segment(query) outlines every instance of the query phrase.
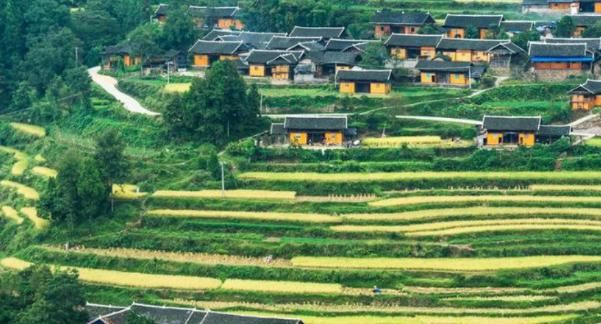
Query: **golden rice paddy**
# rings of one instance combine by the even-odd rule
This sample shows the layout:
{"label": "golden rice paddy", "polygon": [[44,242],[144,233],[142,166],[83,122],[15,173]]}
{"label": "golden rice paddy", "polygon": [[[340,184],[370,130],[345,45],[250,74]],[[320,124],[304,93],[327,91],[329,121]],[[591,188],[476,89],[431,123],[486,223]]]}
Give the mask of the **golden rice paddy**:
{"label": "golden rice paddy", "polygon": [[11,189],[15,190],[26,199],[33,200],[39,200],[40,197],[38,192],[34,189],[30,187],[11,181],[6,180],[2,180],[1,182],[0,180],[0,186]]}
{"label": "golden rice paddy", "polygon": [[454,208],[432,209],[395,213],[348,214],[343,216],[344,219],[366,221],[403,221],[442,218],[460,216],[521,216],[538,215],[561,216],[578,216],[601,217],[601,210],[593,208],[554,208],[532,207],[469,207],[465,208]]}
{"label": "golden rice paddy", "polygon": [[370,147],[398,147],[404,144],[440,144],[444,140],[439,136],[399,136],[397,137],[369,138],[362,139],[362,145]]}
{"label": "golden rice paddy", "polygon": [[114,184],[112,187],[112,195],[115,199],[124,200],[135,200],[143,198],[148,194],[139,191],[139,187],[134,185],[128,184]]}
{"label": "golden rice paddy", "polygon": [[37,166],[32,168],[32,173],[43,177],[50,178],[56,178],[58,174],[58,172],[57,170],[45,167],[44,167]]}
{"label": "golden rice paddy", "polygon": [[25,215],[34,225],[36,229],[42,230],[48,227],[50,223],[49,221],[38,216],[38,213],[36,208],[32,207],[26,207],[20,209],[21,214]]}
{"label": "golden rice paddy", "polygon": [[572,171],[550,172],[519,171],[517,172],[487,172],[468,171],[464,172],[384,172],[362,173],[327,173],[305,172],[246,172],[239,175],[239,178],[248,180],[271,181],[318,182],[333,182],[337,183],[358,182],[390,182],[428,180],[435,180],[440,181],[457,179],[470,180],[479,180],[483,181],[492,180],[517,180],[538,182],[551,181],[549,180],[571,182],[583,181],[590,182],[601,178],[601,171]]}
{"label": "golden rice paddy", "polygon": [[338,284],[312,283],[304,282],[278,281],[250,280],[227,279],[221,288],[226,290],[245,291],[257,291],[275,293],[313,294],[338,294],[342,293],[342,286]]}
{"label": "golden rice paddy", "polygon": [[548,225],[546,224],[533,225],[529,224],[519,224],[517,225],[493,225],[458,228],[454,228],[443,230],[427,231],[406,233],[407,236],[419,237],[422,236],[449,236],[465,234],[492,232],[501,232],[508,231],[512,232],[521,231],[555,231],[559,230],[582,231],[601,231],[601,228],[597,226],[585,225],[555,224]]}
{"label": "golden rice paddy", "polygon": [[172,93],[182,93],[190,91],[191,83],[171,83],[166,85],[165,84],[164,90],[165,92]]}
{"label": "golden rice paddy", "polygon": [[256,190],[228,190],[224,191],[218,190],[184,191],[163,191],[165,190],[156,192],[151,196],[159,198],[170,198],[193,199],[247,199],[270,200],[294,200],[296,196],[296,193],[292,191],[278,191]]}
{"label": "golden rice paddy", "polygon": [[10,147],[0,146],[0,151],[5,153],[12,154],[16,160],[16,162],[13,166],[11,170],[11,174],[15,176],[21,176],[28,167],[28,155],[21,151]]}
{"label": "golden rice paddy", "polygon": [[46,136],[46,132],[44,128],[42,127],[29,124],[20,123],[16,123],[12,122],[14,123],[10,123],[10,126],[17,131],[22,133],[25,134],[39,138],[42,138]]}
{"label": "golden rice paddy", "polygon": [[595,192],[601,192],[601,185],[564,185],[538,184],[533,185],[529,185],[529,189],[533,191],[547,191],[568,192],[572,191]]}
{"label": "golden rice paddy", "polygon": [[373,207],[387,207],[424,204],[459,203],[478,203],[501,202],[516,202],[557,203],[563,203],[567,202],[574,203],[601,203],[601,197],[577,196],[545,196],[523,195],[484,195],[476,196],[418,196],[395,198],[386,199],[378,201],[370,202],[369,205]]}
{"label": "golden rice paddy", "polygon": [[[221,285],[221,281],[217,279],[200,277],[148,274],[107,270],[73,267],[59,267],[66,269],[73,269],[78,271],[80,280],[91,283],[104,284],[143,288],[163,288],[187,290],[194,290],[217,289]],[[10,269],[21,270],[33,265],[31,263],[15,258],[5,258],[0,261],[0,265]]]}
{"label": "golden rice paddy", "polygon": [[1,209],[2,214],[8,219],[16,223],[17,224],[22,224],[24,220],[23,218],[19,216],[17,211],[13,208],[9,206],[2,206]]}
{"label": "golden rice paddy", "polygon": [[335,257],[296,257],[291,260],[294,267],[319,268],[344,269],[382,269],[428,271],[470,272],[483,271],[493,271],[513,269],[520,269],[550,267],[567,264],[601,262],[601,256],[593,256],[565,255],[563,256],[541,256],[519,257],[489,258],[357,258]]}
{"label": "golden rice paddy", "polygon": [[277,212],[256,212],[234,211],[218,211],[196,210],[183,210],[161,209],[147,211],[146,215],[152,217],[163,217],[186,218],[209,218],[242,219],[262,220],[277,221],[300,222],[329,223],[334,223],[341,222],[343,218],[322,214],[285,213]]}

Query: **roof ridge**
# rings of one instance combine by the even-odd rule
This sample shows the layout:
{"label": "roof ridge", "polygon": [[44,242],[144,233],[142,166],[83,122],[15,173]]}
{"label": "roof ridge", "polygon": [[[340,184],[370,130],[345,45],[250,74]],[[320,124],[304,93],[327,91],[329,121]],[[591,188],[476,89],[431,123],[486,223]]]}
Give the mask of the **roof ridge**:
{"label": "roof ridge", "polygon": [[314,29],[344,29],[346,28],[342,26],[340,27],[315,27],[301,26],[295,25],[293,29],[294,30],[296,28]]}

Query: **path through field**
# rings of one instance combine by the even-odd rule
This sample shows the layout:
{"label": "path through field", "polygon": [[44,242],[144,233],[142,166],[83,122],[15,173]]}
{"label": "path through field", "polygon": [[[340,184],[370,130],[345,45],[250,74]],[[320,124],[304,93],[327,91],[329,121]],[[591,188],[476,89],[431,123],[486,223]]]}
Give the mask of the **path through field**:
{"label": "path through field", "polygon": [[99,74],[100,67],[94,67],[87,70],[93,81],[101,87],[107,92],[120,102],[122,103],[125,109],[131,112],[141,114],[152,116],[157,116],[161,114],[149,110],[142,106],[137,100],[130,96],[120,91],[116,86],[118,82],[115,78],[108,76]]}

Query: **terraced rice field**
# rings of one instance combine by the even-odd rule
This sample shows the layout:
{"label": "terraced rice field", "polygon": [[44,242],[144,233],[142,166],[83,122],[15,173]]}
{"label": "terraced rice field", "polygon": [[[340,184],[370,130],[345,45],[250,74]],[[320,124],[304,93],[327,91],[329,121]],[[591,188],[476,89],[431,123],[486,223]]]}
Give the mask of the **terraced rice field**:
{"label": "terraced rice field", "polygon": [[147,193],[141,192],[139,191],[139,187],[129,184],[114,184],[112,190],[112,195],[115,199],[126,200],[135,200],[143,198],[147,196]]}
{"label": "terraced rice field", "polygon": [[38,192],[33,188],[24,185],[16,182],[6,180],[2,180],[1,182],[0,180],[0,187],[4,187],[9,189],[16,190],[17,193],[21,195],[26,199],[31,200],[39,200],[40,197]]}
{"label": "terraced rice field", "polygon": [[342,219],[339,217],[320,214],[282,213],[274,212],[255,212],[233,211],[218,211],[196,210],[151,210],[147,212],[147,216],[154,217],[194,218],[218,218],[231,219],[249,219],[269,221],[307,222],[326,223],[334,223],[341,222]]}
{"label": "terraced rice field", "polygon": [[154,193],[152,196],[157,198],[188,199],[247,199],[270,200],[294,200],[297,193],[289,191],[277,191],[255,190],[228,190],[224,191],[218,190],[184,191],[168,191],[162,190]]}
{"label": "terraced rice field", "polygon": [[10,123],[11,127],[17,131],[21,133],[25,134],[39,138],[42,138],[46,136],[46,132],[44,128],[39,126],[29,124],[19,123]]}
{"label": "terraced rice field", "polygon": [[513,203],[517,202],[536,203],[563,203],[567,201],[574,203],[601,203],[601,197],[564,196],[545,196],[523,195],[484,195],[480,196],[422,196],[395,198],[386,199],[378,201],[370,202],[370,205],[374,207],[382,207],[401,206],[423,204],[440,204],[473,203],[485,203],[496,202]]}
{"label": "terraced rice field", "polygon": [[322,268],[363,269],[382,269],[415,270],[425,271],[429,270],[438,271],[448,271],[455,272],[470,271],[474,272],[481,271],[494,271],[512,269],[522,269],[548,267],[566,264],[579,263],[601,262],[601,257],[591,256],[535,256],[531,257],[501,258],[435,258],[431,259],[419,258],[348,258],[308,257],[296,257],[292,259],[292,263],[295,267]]}
{"label": "terraced rice field", "polygon": [[20,210],[21,214],[25,215],[34,225],[35,229],[41,230],[45,229],[49,226],[50,222],[49,221],[38,216],[38,213],[36,208],[32,207],[27,207]]}
{"label": "terraced rice field", "polygon": [[164,91],[170,93],[184,93],[190,90],[191,84],[192,83],[173,83],[165,85]]}
{"label": "terraced rice field", "polygon": [[58,172],[54,169],[49,168],[37,166],[32,168],[32,173],[46,178],[56,178],[58,174]]}
{"label": "terraced rice field", "polygon": [[9,206],[1,206],[0,210],[3,216],[17,224],[22,224],[24,220],[23,218],[19,216],[18,212],[13,208]]}
{"label": "terraced rice field", "polygon": [[13,154],[16,161],[11,170],[11,174],[15,176],[21,176],[27,168],[29,164],[28,161],[29,158],[27,154],[19,150],[12,148],[8,147],[0,146],[0,152],[4,152],[9,154]]}

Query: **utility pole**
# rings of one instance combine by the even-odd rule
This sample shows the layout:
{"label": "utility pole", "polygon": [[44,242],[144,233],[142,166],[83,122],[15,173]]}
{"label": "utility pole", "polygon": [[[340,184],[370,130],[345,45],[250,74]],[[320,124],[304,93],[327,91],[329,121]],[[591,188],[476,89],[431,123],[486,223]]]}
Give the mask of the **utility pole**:
{"label": "utility pole", "polygon": [[220,161],[221,173],[221,183],[222,197],[225,198],[225,189],[224,168],[224,162]]}

